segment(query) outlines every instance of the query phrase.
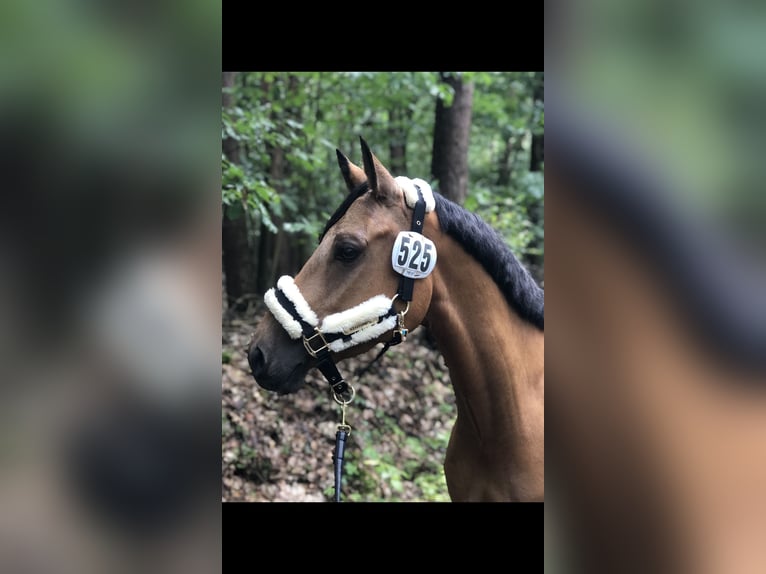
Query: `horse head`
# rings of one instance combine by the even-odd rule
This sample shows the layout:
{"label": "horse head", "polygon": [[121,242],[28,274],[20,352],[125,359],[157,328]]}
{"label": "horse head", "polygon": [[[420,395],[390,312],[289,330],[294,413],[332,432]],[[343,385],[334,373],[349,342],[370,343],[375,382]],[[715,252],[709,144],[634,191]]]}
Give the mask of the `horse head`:
{"label": "horse head", "polygon": [[[295,392],[303,385],[306,375],[318,362],[313,351],[326,346],[336,361],[357,355],[393,338],[397,328],[403,333],[420,325],[430,305],[436,252],[429,240],[411,240],[399,235],[414,226],[413,208],[420,199],[426,211],[416,224],[432,233],[439,227],[433,210],[434,200],[429,186],[423,181],[394,178],[371,151],[362,139],[363,169],[357,166],[337,150],[338,163],[349,193],[327,224],[316,249],[295,278],[283,276],[264,298],[270,310],[257,326],[247,355],[254,378],[262,388],[284,394]],[[402,266],[410,267],[415,280],[411,297],[401,297]],[[311,328],[317,332],[313,337],[306,334]]]}

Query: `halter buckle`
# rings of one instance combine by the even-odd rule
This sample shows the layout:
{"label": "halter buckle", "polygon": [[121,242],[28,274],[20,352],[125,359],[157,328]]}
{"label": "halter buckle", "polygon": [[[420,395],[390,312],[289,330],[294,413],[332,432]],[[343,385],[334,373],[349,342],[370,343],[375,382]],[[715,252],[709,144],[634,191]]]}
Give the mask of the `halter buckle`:
{"label": "halter buckle", "polygon": [[[404,310],[397,314],[401,317],[402,318],[408,313],[410,306],[410,301],[406,301],[406,305]],[[391,306],[394,310],[395,312],[394,303],[399,296],[399,293],[395,293],[391,301]]]}
{"label": "halter buckle", "polygon": [[[303,343],[306,350],[312,357],[316,358],[319,353],[327,349],[329,345],[318,328],[315,328],[315,334],[307,338],[304,334],[303,339]],[[321,340],[322,346],[317,349],[312,348],[312,342],[317,336]]]}

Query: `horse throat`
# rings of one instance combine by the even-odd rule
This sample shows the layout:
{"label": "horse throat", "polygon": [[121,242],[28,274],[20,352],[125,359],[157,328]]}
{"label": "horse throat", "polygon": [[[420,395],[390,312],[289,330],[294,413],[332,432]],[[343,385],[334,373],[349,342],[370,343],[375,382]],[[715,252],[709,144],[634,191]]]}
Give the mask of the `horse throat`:
{"label": "horse throat", "polygon": [[435,338],[448,366],[457,404],[457,420],[452,432],[445,465],[448,486],[452,500],[542,500],[544,488],[544,337],[541,331],[521,318],[509,305],[497,285],[478,262],[465,252],[457,242],[445,235],[439,235],[437,245],[440,257],[434,273],[431,305],[424,321]]}

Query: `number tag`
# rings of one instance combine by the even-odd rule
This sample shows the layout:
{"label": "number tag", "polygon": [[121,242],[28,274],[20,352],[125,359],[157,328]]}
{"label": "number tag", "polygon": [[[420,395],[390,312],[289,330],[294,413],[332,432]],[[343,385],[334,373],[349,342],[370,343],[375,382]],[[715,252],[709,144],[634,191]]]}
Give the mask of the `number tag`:
{"label": "number tag", "polygon": [[414,231],[403,231],[398,234],[392,250],[392,267],[398,273],[406,277],[417,279],[427,277],[434,269],[437,257],[436,248],[431,240]]}

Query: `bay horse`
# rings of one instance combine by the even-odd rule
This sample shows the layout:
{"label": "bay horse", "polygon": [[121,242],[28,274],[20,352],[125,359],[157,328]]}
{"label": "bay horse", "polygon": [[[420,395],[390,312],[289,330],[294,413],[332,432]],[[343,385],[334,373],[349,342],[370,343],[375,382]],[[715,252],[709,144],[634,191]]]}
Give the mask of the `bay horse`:
{"label": "bay horse", "polygon": [[[295,278],[281,277],[276,292],[293,316],[286,314],[271,289],[265,299],[271,311],[257,326],[247,357],[259,386],[283,394],[295,392],[303,385],[307,372],[318,364],[310,352],[319,344],[329,348],[335,361],[357,355],[423,324],[428,326],[446,362],[456,398],[457,416],[449,441],[444,466],[449,495],[453,501],[542,501],[544,497],[544,293],[495,230],[474,214],[432,191],[425,181],[392,176],[362,139],[363,168],[358,167],[336,149],[338,160],[349,194],[328,222],[317,248]],[[409,259],[410,265],[428,273],[413,280],[411,299],[405,304],[395,299],[401,276],[394,268],[397,256],[406,264],[408,260],[398,236],[412,225],[421,224],[424,246],[432,243],[427,261],[425,246],[420,260]],[[333,343],[321,335],[338,322],[343,331]],[[302,341],[300,323],[313,325],[317,334]],[[412,214],[419,197],[426,206],[423,221]]]}

